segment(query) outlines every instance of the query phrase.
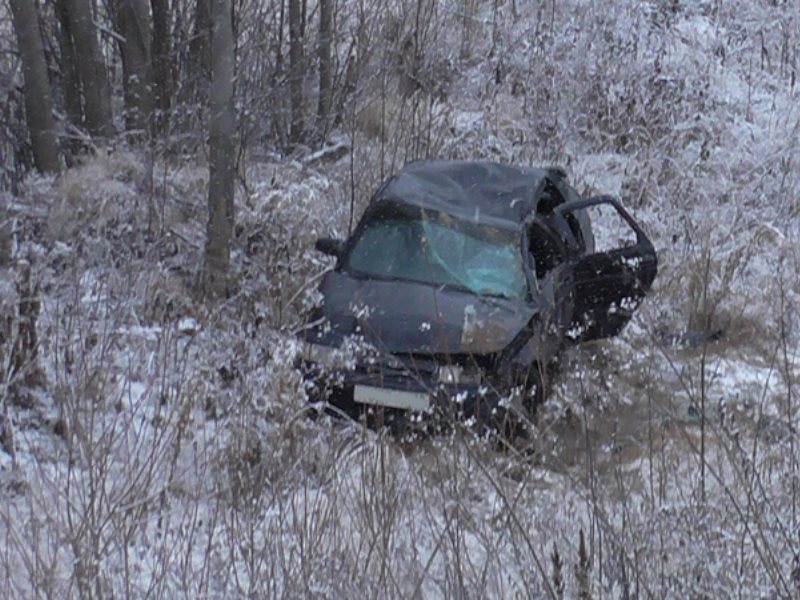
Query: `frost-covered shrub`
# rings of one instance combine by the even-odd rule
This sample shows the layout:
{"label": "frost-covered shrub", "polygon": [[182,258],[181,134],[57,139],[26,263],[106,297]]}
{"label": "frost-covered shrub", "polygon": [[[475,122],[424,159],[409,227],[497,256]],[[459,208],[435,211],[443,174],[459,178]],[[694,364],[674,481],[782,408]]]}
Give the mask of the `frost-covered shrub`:
{"label": "frost-covered shrub", "polygon": [[332,180],[316,171],[304,168],[299,164],[261,166],[250,176],[259,178],[238,208],[236,238],[237,250],[233,257],[234,269],[241,274],[244,289],[258,290],[258,297],[253,297],[253,319],[267,320],[272,326],[279,327],[295,324],[298,317],[304,316],[313,303],[313,294],[319,274],[331,261],[314,250],[315,239],[328,236],[343,237],[345,233],[347,209],[341,190]]}
{"label": "frost-covered shrub", "polygon": [[54,202],[50,208],[48,226],[54,239],[69,241],[81,230],[102,231],[109,223],[118,219],[123,215],[133,215],[135,207],[145,208],[144,196],[147,189],[147,174],[140,157],[127,150],[103,151],[96,155],[87,157],[83,163],[67,171],[56,185]]}

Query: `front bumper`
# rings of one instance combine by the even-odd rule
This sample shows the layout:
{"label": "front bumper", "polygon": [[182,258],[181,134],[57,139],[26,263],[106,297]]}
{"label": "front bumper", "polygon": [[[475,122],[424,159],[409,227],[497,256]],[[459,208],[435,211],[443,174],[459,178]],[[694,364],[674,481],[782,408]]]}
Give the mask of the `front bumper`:
{"label": "front bumper", "polygon": [[480,429],[506,427],[515,412],[508,397],[490,385],[470,383],[442,383],[433,372],[418,373],[404,372],[387,369],[376,372],[374,368],[357,366],[351,370],[337,370],[323,369],[304,360],[300,365],[310,400],[329,412],[344,414],[357,419],[366,418],[369,424],[390,425],[413,423],[437,427],[458,422]]}

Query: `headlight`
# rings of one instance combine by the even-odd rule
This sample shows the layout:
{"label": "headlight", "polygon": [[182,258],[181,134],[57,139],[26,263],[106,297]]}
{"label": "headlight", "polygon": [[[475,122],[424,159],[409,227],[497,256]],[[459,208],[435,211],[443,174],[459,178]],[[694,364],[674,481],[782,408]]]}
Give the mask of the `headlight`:
{"label": "headlight", "polygon": [[478,384],[481,380],[481,372],[469,370],[467,371],[462,367],[458,365],[442,365],[437,368],[436,375],[437,381],[442,384],[450,385],[459,384]]}

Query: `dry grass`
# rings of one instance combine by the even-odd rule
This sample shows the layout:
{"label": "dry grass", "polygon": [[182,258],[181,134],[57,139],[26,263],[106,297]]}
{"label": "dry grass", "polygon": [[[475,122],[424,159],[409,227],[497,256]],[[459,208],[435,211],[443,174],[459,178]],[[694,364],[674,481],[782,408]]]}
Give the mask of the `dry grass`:
{"label": "dry grass", "polygon": [[[781,48],[798,39],[790,24],[795,8],[724,2],[628,5],[524,7],[513,24],[504,4],[495,19],[482,4],[467,32],[468,56],[485,52],[486,60],[457,63],[447,99],[420,90],[404,101],[380,90],[380,53],[367,65],[357,123],[346,122],[341,133],[353,135],[348,156],[321,166],[288,159],[247,166],[240,189],[234,259],[238,290],[223,306],[208,310],[189,293],[202,248],[203,186],[195,168],[155,162],[151,181],[147,159],[122,152],[98,156],[56,183],[32,180],[20,201],[46,213],[44,222],[28,214],[12,245],[14,254],[31,249],[42,306],[38,316],[39,354],[45,378],[29,407],[12,406],[3,394],[3,444],[0,454],[0,595],[7,597],[567,597],[788,597],[797,593],[798,475],[797,431],[797,228],[788,217],[799,188],[791,119],[798,119]],[[309,416],[294,358],[293,334],[315,300],[313,279],[329,265],[310,249],[316,236],[345,234],[381,177],[403,162],[430,154],[566,165],[582,189],[619,192],[657,242],[662,265],[655,289],[622,337],[568,353],[551,399],[540,413],[532,446],[503,449],[458,426],[449,433],[404,443],[350,421]],[[462,32],[443,11],[428,23],[432,46],[423,64],[436,66]],[[706,49],[705,21],[727,33]],[[19,326],[14,302],[4,322]],[[760,65],[761,38],[771,59]]]}

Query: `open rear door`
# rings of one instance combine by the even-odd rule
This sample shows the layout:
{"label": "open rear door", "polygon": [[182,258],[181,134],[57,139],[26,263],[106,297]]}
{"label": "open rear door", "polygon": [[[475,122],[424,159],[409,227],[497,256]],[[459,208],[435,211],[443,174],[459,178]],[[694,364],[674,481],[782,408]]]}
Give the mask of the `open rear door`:
{"label": "open rear door", "polygon": [[657,257],[653,244],[626,210],[612,197],[605,196],[561,204],[554,210],[566,220],[570,213],[582,221],[586,220],[588,210],[592,207],[601,207],[611,212],[615,211],[622,228],[630,227],[627,246],[604,248],[579,258],[573,263],[574,283],[573,291],[574,308],[573,317],[567,333],[568,340],[579,342],[613,336],[620,332],[628,322],[650,288],[657,272]]}

